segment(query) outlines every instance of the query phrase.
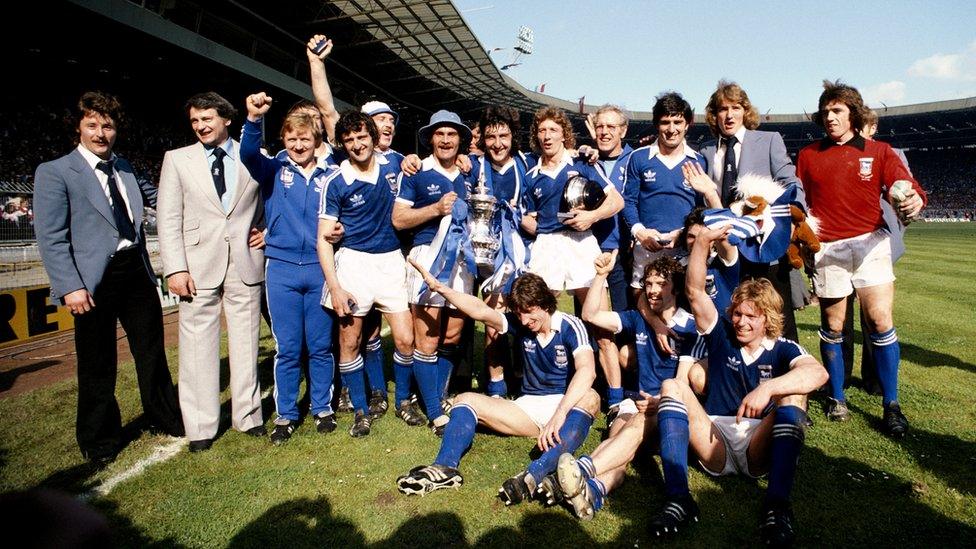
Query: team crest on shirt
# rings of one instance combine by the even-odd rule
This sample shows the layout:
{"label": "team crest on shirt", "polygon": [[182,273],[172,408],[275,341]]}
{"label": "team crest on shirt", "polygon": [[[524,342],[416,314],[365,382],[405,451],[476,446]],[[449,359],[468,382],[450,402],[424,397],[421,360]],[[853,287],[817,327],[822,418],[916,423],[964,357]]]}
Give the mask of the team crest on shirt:
{"label": "team crest on shirt", "polygon": [[280,178],[282,183],[285,188],[290,188],[294,183],[294,173],[290,169],[286,168],[282,171]]}
{"label": "team crest on shirt", "polygon": [[568,357],[566,349],[563,345],[555,345],[555,364],[559,367],[566,367],[568,364]]}
{"label": "team crest on shirt", "polygon": [[865,158],[859,158],[859,175],[862,180],[868,180],[872,178],[873,172],[873,157],[867,157]]}
{"label": "team crest on shirt", "polygon": [[432,183],[427,186],[426,189],[430,195],[441,194],[441,190],[439,186],[435,184]]}
{"label": "team crest on shirt", "polygon": [[349,199],[351,207],[357,207],[361,206],[365,204],[365,200],[362,194],[357,193],[352,195]]}
{"label": "team crest on shirt", "polygon": [[640,332],[635,335],[636,344],[639,345],[647,345],[648,340],[648,336],[645,332]]}
{"label": "team crest on shirt", "polygon": [[527,339],[523,341],[524,351],[530,353],[535,353],[537,345],[534,341]]}
{"label": "team crest on shirt", "polygon": [[763,383],[772,379],[772,365],[763,365],[757,366],[759,373],[759,382]]}
{"label": "team crest on shirt", "polygon": [[737,358],[730,355],[727,359],[726,367],[738,373],[740,367],[743,363]]}
{"label": "team crest on shirt", "polygon": [[644,181],[648,182],[652,182],[656,181],[656,174],[652,169],[648,169],[643,172],[643,177]]}
{"label": "team crest on shirt", "polygon": [[320,175],[313,180],[316,192],[321,193],[323,188],[324,188],[326,176],[324,175]]}
{"label": "team crest on shirt", "polygon": [[397,181],[397,175],[393,173],[389,173],[385,176],[392,193],[396,194],[398,190]]}
{"label": "team crest on shirt", "polygon": [[536,187],[533,192],[534,196],[537,198],[541,198],[542,194],[542,188],[540,187]]}

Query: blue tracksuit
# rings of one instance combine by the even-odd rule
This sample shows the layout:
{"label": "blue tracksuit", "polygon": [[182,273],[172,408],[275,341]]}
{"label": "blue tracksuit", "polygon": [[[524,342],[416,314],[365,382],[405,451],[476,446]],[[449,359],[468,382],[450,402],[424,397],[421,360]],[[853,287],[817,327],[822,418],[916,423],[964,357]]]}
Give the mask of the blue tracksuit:
{"label": "blue tracksuit", "polygon": [[291,421],[300,419],[297,404],[301,374],[299,360],[304,339],[309,353],[309,379],[312,414],[331,413],[332,388],[334,361],[331,351],[333,318],[320,304],[324,276],[317,257],[316,246],[319,203],[325,180],[335,167],[321,160],[308,180],[286,155],[270,158],[260,153],[261,123],[246,121],[243,128],[240,149],[241,161],[261,186],[267,220],[266,247],[266,286],[267,298],[277,350],[274,367],[276,408],[280,418]]}

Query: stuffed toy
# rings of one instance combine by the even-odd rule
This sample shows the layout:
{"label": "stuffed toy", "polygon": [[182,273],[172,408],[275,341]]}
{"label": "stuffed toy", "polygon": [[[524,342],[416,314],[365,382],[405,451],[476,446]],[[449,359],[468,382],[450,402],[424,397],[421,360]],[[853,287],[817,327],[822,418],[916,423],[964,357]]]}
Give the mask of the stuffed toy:
{"label": "stuffed toy", "polygon": [[762,257],[767,260],[777,259],[785,252],[793,268],[798,269],[802,268],[805,260],[812,263],[813,256],[821,247],[816,232],[819,225],[816,218],[807,215],[798,207],[789,203],[795,191],[788,191],[771,178],[747,174],[739,179],[736,190],[740,199],[731,205],[731,209],[738,214],[756,221],[765,242]]}

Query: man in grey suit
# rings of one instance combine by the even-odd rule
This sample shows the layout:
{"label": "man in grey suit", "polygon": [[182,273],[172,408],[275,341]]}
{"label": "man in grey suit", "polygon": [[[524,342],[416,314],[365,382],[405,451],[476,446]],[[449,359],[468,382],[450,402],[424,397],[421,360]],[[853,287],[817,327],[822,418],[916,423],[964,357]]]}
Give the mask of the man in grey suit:
{"label": "man in grey suit", "polygon": [[100,92],[86,92],[78,102],[79,147],[67,155],[37,167],[34,198],[35,228],[42,259],[50,280],[52,298],[60,300],[75,316],[75,341],[77,357],[78,397],[76,436],[83,455],[96,466],[104,466],[115,458],[122,445],[121,417],[115,394],[117,368],[116,323],[121,322],[134,358],[143,408],[151,427],[176,437],[184,435],[176,393],[173,387],[164,352],[162,314],[154,274],[147,254],[142,226],[144,202],[155,206],[155,190],[149,183],[138,183],[128,162],[112,153],[122,115],[121,106],[116,97]]}
{"label": "man in grey suit", "polygon": [[238,143],[229,137],[228,130],[237,112],[228,101],[213,91],[192,96],[185,105],[198,143],[166,152],[161,169],[157,215],[161,257],[170,292],[180,297],[179,387],[181,410],[191,453],[209,449],[217,433],[220,403],[220,309],[226,314],[233,427],[252,436],[264,436],[257,362],[262,284],[264,280],[264,250],[248,246],[248,238],[263,219],[263,205],[258,184],[240,162]]}
{"label": "man in grey suit", "polygon": [[[708,163],[710,176],[719,186],[719,193],[723,207],[735,200],[734,189],[738,176],[750,173],[769,177],[787,187],[797,187],[796,203],[805,209],[805,202],[802,186],[796,176],[795,167],[787,154],[784,141],[778,132],[756,131],[759,124],[759,112],[751,103],[745,91],[736,83],[722,80],[706,105],[706,121],[717,139],[706,142],[700,151]],[[786,304],[783,309],[784,319],[783,337],[797,341],[797,331],[793,308],[788,305],[792,302],[790,282],[790,266],[785,257],[771,264],[757,264],[741,258],[741,278],[766,278],[770,280]]]}

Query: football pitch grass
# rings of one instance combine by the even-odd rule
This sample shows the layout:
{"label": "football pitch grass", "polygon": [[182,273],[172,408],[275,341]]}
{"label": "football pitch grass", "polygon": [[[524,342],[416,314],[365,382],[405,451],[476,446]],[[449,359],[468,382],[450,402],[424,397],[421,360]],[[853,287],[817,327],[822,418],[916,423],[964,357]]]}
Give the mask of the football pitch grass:
{"label": "football pitch grass", "polygon": [[[183,446],[175,456],[115,485],[106,495],[91,495],[99,486],[125,472],[173,440],[132,429],[134,440],[108,469],[92,474],[82,460],[73,438],[77,383],[72,379],[0,401],[0,489],[56,488],[81,495],[108,517],[120,546],[256,547],[289,546],[343,547],[538,546],[645,546],[657,543],[646,534],[646,523],[664,499],[657,458],[642,457],[593,522],[579,522],[564,508],[545,509],[535,501],[507,509],[495,496],[503,480],[522,470],[533,456],[533,440],[480,434],[461,465],[465,486],[420,497],[407,497],[396,492],[395,477],[434,458],[440,441],[424,427],[410,428],[389,412],[364,440],[349,437],[350,415],[341,415],[337,432],[319,436],[309,420],[280,448],[229,429],[221,434],[210,451],[190,455]],[[976,546],[976,287],[976,224],[917,224],[908,231],[909,252],[897,265],[895,320],[902,351],[900,400],[912,427],[905,439],[893,440],[880,434],[881,400],[854,387],[847,392],[852,415],[848,423],[827,423],[819,396],[809,406],[816,426],[808,430],[793,496],[800,546]],[[765,482],[733,477],[714,479],[691,467],[690,487],[702,510],[702,521],[669,543],[682,546],[737,546],[758,544],[757,519]],[[125,422],[137,422],[141,412],[132,364],[121,366],[117,391]],[[818,358],[819,309],[812,307],[796,312],[803,346]],[[265,329],[261,342],[260,365],[265,389],[270,386],[273,343]],[[605,419],[599,416],[582,451],[595,449],[605,431]],[[173,347],[168,354],[175,380],[177,353]],[[269,396],[265,401],[265,417],[270,418],[274,407]],[[228,425],[229,402],[225,402],[223,429]]]}

